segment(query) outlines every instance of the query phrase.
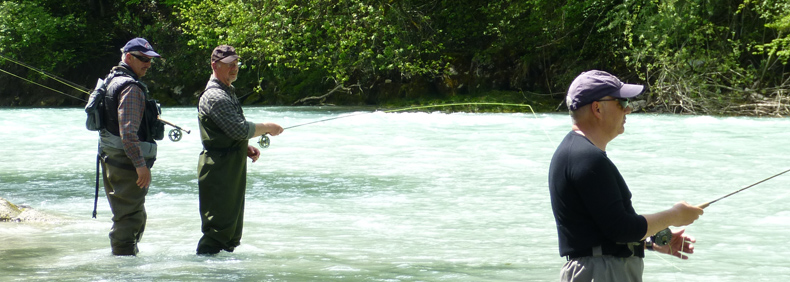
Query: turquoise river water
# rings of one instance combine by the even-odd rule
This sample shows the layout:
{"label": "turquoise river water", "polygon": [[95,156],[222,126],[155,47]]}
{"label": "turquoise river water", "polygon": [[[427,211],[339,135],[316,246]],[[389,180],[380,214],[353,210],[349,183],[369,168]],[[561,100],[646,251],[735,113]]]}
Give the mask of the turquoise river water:
{"label": "turquoise river water", "polygon": [[[567,114],[371,113],[293,128],[274,138],[258,162],[249,164],[244,236],[236,252],[207,257],[193,254],[200,235],[196,172],[197,158],[201,149],[195,108],[165,108],[163,118],[192,130],[179,142],[161,141],[146,206],[149,219],[138,257],[112,257],[107,236],[111,214],[102,193],[97,219],[91,218],[97,133],[85,130],[83,109],[0,109],[0,197],[47,214],[47,222],[0,222],[0,281],[555,281],[565,260],[558,255],[556,234],[547,187],[547,169],[555,147],[571,127]],[[625,133],[609,144],[608,152],[634,193],[634,206],[639,213],[655,213],[683,200],[698,205],[790,168],[790,119],[629,114]],[[790,281],[790,211],[787,173],[710,206],[696,223],[686,228],[697,239],[696,252],[688,261],[648,252],[645,262],[644,281]],[[277,122],[284,127],[366,111],[344,108],[252,107],[244,109],[249,120]]]}

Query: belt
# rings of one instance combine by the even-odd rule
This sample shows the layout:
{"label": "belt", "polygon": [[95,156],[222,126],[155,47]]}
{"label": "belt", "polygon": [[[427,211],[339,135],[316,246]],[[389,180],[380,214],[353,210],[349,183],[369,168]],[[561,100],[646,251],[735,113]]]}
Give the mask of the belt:
{"label": "belt", "polygon": [[639,242],[609,244],[596,246],[590,249],[578,251],[572,253],[566,256],[566,260],[570,261],[570,260],[582,257],[594,256],[594,257],[606,255],[623,258],[627,258],[633,256],[644,258],[644,240]]}
{"label": "belt", "polygon": [[[122,169],[129,170],[136,170],[136,169],[133,164],[126,163],[115,159],[110,158],[108,155],[102,152],[100,156],[105,163]],[[156,160],[156,158],[152,158],[150,159],[145,159],[146,163],[146,165],[149,169],[153,167],[154,163]]]}
{"label": "belt", "polygon": [[227,153],[237,151],[239,151],[247,148],[237,147],[220,148],[212,147],[205,147],[204,145],[204,150],[207,151],[221,153]]}

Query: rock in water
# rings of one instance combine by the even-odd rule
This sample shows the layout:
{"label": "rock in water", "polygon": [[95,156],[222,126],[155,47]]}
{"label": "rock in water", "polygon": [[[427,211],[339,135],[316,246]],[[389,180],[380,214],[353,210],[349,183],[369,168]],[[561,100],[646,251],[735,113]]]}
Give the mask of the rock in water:
{"label": "rock in water", "polygon": [[5,199],[0,198],[0,221],[12,221],[18,219],[18,215],[22,213],[22,209],[11,203]]}
{"label": "rock in water", "polygon": [[27,206],[18,206],[6,200],[7,199],[0,198],[0,222],[25,222],[36,221],[40,222],[45,221],[49,221],[53,220],[51,217],[34,209]]}

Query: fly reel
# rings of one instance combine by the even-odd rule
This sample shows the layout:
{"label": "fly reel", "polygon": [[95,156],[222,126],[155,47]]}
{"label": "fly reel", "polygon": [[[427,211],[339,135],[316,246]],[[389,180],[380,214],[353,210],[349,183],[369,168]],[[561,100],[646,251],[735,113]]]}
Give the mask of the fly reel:
{"label": "fly reel", "polygon": [[666,229],[660,231],[653,236],[651,236],[651,241],[655,244],[659,246],[663,246],[669,244],[672,238],[672,233],[670,229],[666,227]]}
{"label": "fly reel", "polygon": [[270,144],[270,138],[265,134],[263,135],[261,135],[261,137],[258,142],[259,146],[262,148],[268,148]]}
{"label": "fly reel", "polygon": [[181,140],[183,136],[182,132],[186,132],[187,134],[191,134],[191,130],[183,128],[167,121],[160,118],[158,120],[165,124],[170,126],[174,128],[168,132],[168,138],[173,142],[177,142]]}
{"label": "fly reel", "polygon": [[177,142],[181,140],[183,136],[183,135],[182,131],[179,129],[171,129],[168,134],[169,139],[173,142]]}

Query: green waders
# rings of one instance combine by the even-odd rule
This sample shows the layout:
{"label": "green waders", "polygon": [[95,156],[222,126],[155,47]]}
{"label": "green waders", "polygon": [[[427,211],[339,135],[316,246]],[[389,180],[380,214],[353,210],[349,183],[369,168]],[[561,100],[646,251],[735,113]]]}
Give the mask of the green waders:
{"label": "green waders", "polygon": [[[141,239],[146,225],[147,216],[144,205],[149,188],[140,188],[136,183],[138,176],[133,164],[123,150],[111,148],[103,148],[103,153],[101,161],[105,191],[113,215],[112,219],[113,225],[109,234],[113,255],[136,255],[138,251],[137,244]],[[153,165],[153,160],[147,160],[149,168]]]}
{"label": "green waders", "polygon": [[228,137],[206,116],[199,116],[199,122],[202,141],[204,148],[199,157],[198,170],[199,198],[199,206],[203,235],[198,244],[197,254],[214,254],[222,250],[231,252],[239,245],[242,236],[246,183],[247,150],[248,140],[233,140]]}

